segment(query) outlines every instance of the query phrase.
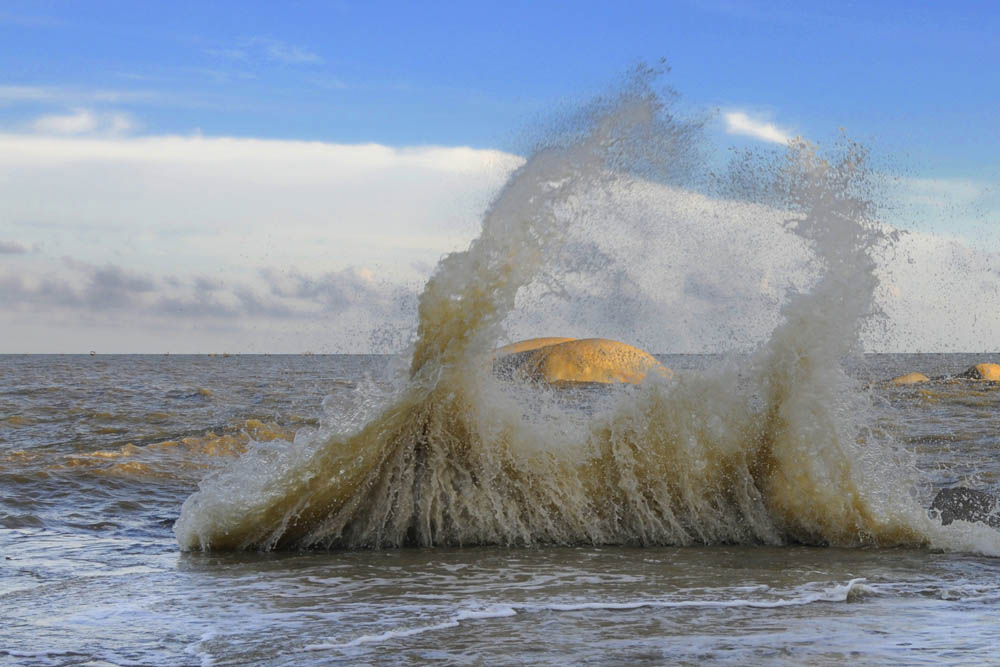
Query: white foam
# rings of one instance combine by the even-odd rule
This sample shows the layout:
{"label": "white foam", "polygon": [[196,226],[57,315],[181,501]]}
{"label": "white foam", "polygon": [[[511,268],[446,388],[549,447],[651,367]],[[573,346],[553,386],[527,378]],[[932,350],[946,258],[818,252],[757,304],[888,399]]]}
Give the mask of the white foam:
{"label": "white foam", "polygon": [[478,610],[474,609],[462,610],[446,620],[439,623],[412,627],[392,629],[379,634],[363,635],[345,643],[307,645],[303,650],[312,651],[335,649],[347,649],[364,644],[375,643],[380,643],[394,639],[403,638],[435,631],[456,627],[463,621],[502,618],[516,615],[516,611],[512,606],[500,605]]}
{"label": "white foam", "polygon": [[598,602],[496,605],[480,609],[466,609],[458,612],[441,622],[411,627],[394,628],[380,633],[363,635],[346,642],[336,643],[310,644],[303,648],[307,651],[344,650],[367,644],[375,644],[456,627],[465,621],[484,620],[511,617],[521,613],[597,611],[628,611],[646,608],[774,608],[800,606],[821,602],[847,602],[853,592],[870,590],[863,585],[866,579],[854,578],[843,584],[838,584],[822,590],[781,599],[681,600],[639,600],[620,602]]}
{"label": "white foam", "polygon": [[857,578],[841,585],[837,585],[825,590],[790,598],[770,600],[737,599],[725,600],[640,600],[625,602],[592,602],[530,606],[521,607],[525,611],[577,611],[600,610],[631,610],[645,608],[733,608],[737,607],[758,608],[773,608],[808,605],[817,602],[846,602],[852,592],[866,580],[862,578]]}
{"label": "white foam", "polygon": [[199,640],[185,647],[184,652],[198,659],[201,667],[210,667],[215,664],[215,660],[213,656],[202,648],[202,644],[216,638],[217,634],[215,631],[207,631],[200,636]]}

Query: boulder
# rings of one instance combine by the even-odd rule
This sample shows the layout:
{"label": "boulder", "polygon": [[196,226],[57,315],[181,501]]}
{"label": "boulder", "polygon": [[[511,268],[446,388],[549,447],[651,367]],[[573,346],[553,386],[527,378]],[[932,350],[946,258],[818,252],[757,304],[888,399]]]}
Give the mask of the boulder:
{"label": "boulder", "polygon": [[542,337],[528,339],[512,343],[496,349],[494,352],[494,358],[498,358],[517,353],[533,350],[555,344],[571,341],[576,339],[569,337]]}
{"label": "boulder", "polygon": [[492,356],[492,370],[495,375],[507,380],[512,380],[522,375],[521,368],[536,350],[553,345],[576,340],[569,337],[539,337],[516,342],[495,349]]}
{"label": "boulder", "polygon": [[906,385],[920,383],[929,381],[929,378],[924,374],[917,372],[913,372],[892,378],[891,383],[897,385]]}
{"label": "boulder", "polygon": [[[534,339],[522,342],[527,346],[501,357],[498,349],[494,364],[494,370],[499,376],[551,383],[578,382],[603,383],[641,383],[650,372],[657,373],[665,377],[671,377],[673,373],[647,352],[622,342],[607,339],[594,338],[590,339],[571,339],[551,344],[533,347],[533,342],[553,339]],[[507,348],[515,348],[522,343],[515,343]]]}

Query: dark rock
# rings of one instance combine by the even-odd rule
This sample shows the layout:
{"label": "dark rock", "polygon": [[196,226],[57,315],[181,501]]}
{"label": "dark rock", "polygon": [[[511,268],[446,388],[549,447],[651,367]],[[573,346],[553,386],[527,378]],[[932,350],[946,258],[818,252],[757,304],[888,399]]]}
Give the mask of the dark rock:
{"label": "dark rock", "polygon": [[964,372],[955,377],[966,379],[991,381],[996,382],[1000,381],[1000,364],[990,363],[982,363],[972,366]]}
{"label": "dark rock", "polygon": [[998,498],[992,494],[962,487],[955,487],[941,490],[933,500],[930,509],[937,512],[941,519],[942,525],[947,525],[956,520],[960,520],[984,523],[994,528],[1000,529],[1000,516],[997,512],[998,508]]}

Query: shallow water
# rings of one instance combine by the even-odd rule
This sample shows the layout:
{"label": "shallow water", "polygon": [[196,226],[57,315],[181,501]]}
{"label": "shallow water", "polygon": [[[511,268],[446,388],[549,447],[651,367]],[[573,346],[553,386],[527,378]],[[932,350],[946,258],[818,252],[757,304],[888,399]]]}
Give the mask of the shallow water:
{"label": "shallow water", "polygon": [[[369,551],[213,554],[181,553],[171,529],[182,504],[206,474],[235,460],[246,447],[290,447],[280,436],[314,426],[330,413],[356,410],[357,385],[386,386],[392,357],[282,356],[2,356],[0,360],[0,596],[5,612],[0,634],[0,653],[8,662],[30,664],[247,664],[322,664],[330,661],[408,663],[439,659],[454,663],[679,662],[838,664],[844,662],[967,663],[994,660],[1000,608],[1000,560],[976,554],[980,534],[956,535],[954,550],[735,545],[637,548],[628,546],[416,548]],[[981,355],[871,355],[848,368],[875,405],[871,429],[889,434],[912,454],[920,475],[912,491],[926,507],[936,487],[960,484],[1000,493],[1000,463],[995,455],[1000,429],[1000,385],[970,382],[891,387],[881,381],[916,369],[929,376],[954,374],[985,358]],[[696,374],[722,361],[712,356],[660,356],[681,375]]]}

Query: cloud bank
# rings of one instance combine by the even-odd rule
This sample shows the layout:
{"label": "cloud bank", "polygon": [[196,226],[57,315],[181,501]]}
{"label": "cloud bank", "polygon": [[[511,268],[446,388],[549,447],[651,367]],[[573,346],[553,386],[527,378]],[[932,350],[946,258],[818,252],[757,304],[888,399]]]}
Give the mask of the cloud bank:
{"label": "cloud bank", "polygon": [[411,328],[413,296],[441,255],[467,245],[491,196],[522,159],[499,151],[428,146],[407,148],[231,138],[66,136],[93,128],[92,117],[76,111],[71,116],[46,120],[47,135],[0,135],[0,324],[5,332],[2,351],[85,351],[89,349],[127,351],[369,351],[374,330],[385,340],[387,328]]}
{"label": "cloud bank", "polygon": [[[481,213],[522,158],[497,151],[438,147],[393,148],[388,146],[202,137],[90,137],[51,135],[0,135],[0,330],[4,330],[1,352],[360,352],[400,350],[414,330],[416,296],[443,253],[464,248],[477,233]],[[701,352],[752,347],[774,328],[789,290],[807,289],[816,275],[809,247],[786,229],[787,212],[714,198],[642,180],[577,203],[571,237],[550,252],[547,273],[522,292],[508,324],[512,338],[543,335],[602,336],[623,339],[658,352]],[[888,330],[869,333],[868,350],[979,351],[995,344],[1000,315],[992,306],[1000,297],[1000,255],[954,238],[916,232],[907,234],[880,261],[880,305],[888,319]],[[934,185],[922,184],[919,192],[934,193]]]}
{"label": "cloud bank", "polygon": [[[578,246],[563,248],[564,257],[555,260],[563,277],[557,298],[545,298],[541,289],[525,301],[526,313],[512,319],[516,338],[540,335],[542,331],[581,337],[597,335],[622,338],[662,352],[709,352],[751,349],[766,339],[782,317],[780,311],[789,294],[810,289],[819,273],[810,246],[789,230],[790,213],[758,204],[716,199],[659,184],[639,182],[624,188],[593,211],[591,221],[574,232]],[[877,306],[882,315],[865,326],[862,342],[869,352],[996,352],[1000,324],[1000,254],[994,246],[975,246],[963,238],[904,230],[896,242],[877,253]]]}
{"label": "cloud bank", "polygon": [[0,254],[24,254],[29,250],[21,244],[14,241],[4,241],[0,240]]}

